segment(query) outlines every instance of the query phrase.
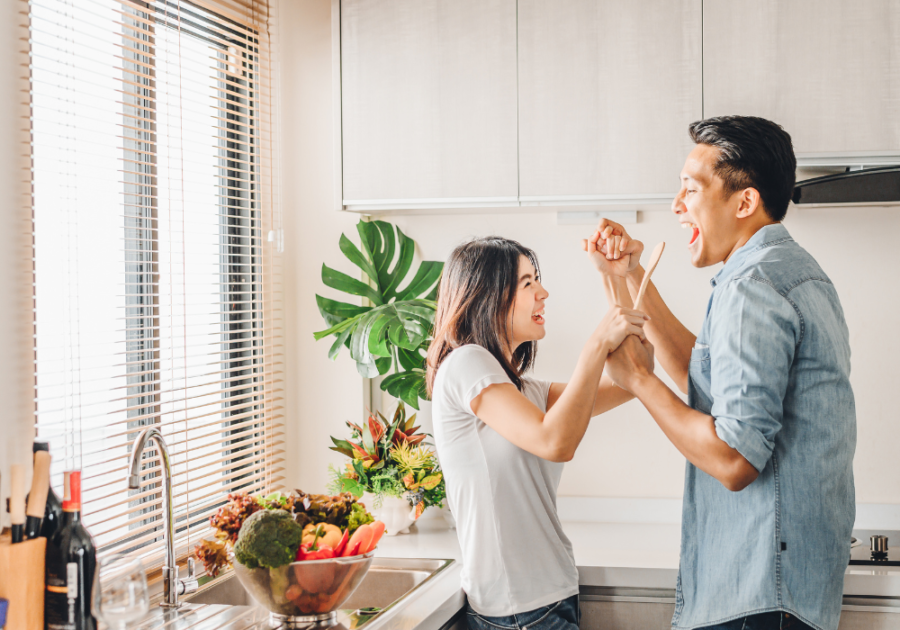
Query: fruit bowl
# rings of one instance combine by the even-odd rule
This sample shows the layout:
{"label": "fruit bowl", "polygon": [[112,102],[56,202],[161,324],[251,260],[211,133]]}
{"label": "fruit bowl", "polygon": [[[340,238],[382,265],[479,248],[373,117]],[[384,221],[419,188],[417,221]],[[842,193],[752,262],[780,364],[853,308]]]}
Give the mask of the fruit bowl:
{"label": "fruit bowl", "polygon": [[373,551],[362,555],[316,560],[301,561],[273,569],[263,568],[248,568],[235,560],[233,564],[236,576],[242,585],[256,601],[270,612],[271,618],[289,627],[295,624],[307,624],[335,618],[337,611],[356,589],[370,568],[374,555]]}

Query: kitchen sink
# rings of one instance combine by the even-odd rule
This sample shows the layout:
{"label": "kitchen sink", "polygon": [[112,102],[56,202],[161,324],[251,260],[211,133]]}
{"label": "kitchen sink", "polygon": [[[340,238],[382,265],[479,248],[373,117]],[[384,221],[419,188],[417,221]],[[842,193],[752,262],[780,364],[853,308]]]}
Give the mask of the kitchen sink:
{"label": "kitchen sink", "polygon": [[[356,590],[338,612],[338,622],[349,628],[359,628],[372,621],[404,600],[420,587],[452,564],[454,560],[436,559],[375,558],[367,574]],[[257,606],[255,602],[234,576],[232,571],[202,585],[197,592],[183,599],[191,604],[241,606]]]}

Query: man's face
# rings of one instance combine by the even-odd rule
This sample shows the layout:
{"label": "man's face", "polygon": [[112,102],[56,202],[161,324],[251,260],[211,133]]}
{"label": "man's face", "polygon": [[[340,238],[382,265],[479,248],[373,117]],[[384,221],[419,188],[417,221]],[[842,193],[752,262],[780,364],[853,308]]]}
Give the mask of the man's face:
{"label": "man's face", "polygon": [[681,174],[681,190],[673,201],[672,208],[682,226],[689,230],[691,235],[688,248],[694,267],[705,267],[727,260],[736,247],[740,237],[737,213],[740,206],[740,191],[726,196],[723,180],[713,172],[719,150],[709,145],[698,144],[688,156]]}

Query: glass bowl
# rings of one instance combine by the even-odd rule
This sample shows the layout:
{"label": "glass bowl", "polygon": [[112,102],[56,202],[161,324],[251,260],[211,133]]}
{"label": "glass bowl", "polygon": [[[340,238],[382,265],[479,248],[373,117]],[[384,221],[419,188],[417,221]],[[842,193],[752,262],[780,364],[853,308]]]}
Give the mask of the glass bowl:
{"label": "glass bowl", "polygon": [[235,560],[233,564],[236,576],[242,585],[256,601],[270,612],[272,617],[281,621],[315,621],[335,617],[337,611],[356,589],[370,568],[374,556],[372,552],[356,556],[295,562],[275,569],[259,568],[249,569]]}

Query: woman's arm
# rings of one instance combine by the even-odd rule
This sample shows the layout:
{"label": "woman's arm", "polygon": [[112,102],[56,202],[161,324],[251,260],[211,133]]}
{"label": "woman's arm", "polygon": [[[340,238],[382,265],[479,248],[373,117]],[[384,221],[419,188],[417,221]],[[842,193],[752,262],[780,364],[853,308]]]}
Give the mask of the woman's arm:
{"label": "woman's arm", "polygon": [[[635,398],[632,394],[614,384],[609,377],[603,376],[598,386],[591,415],[593,417],[601,414]],[[603,284],[609,306],[619,306],[632,310],[633,302],[624,278],[611,275],[602,275]],[[549,391],[547,408],[550,410],[565,390],[566,383],[552,383]]]}
{"label": "woman's arm", "polygon": [[473,413],[489,426],[513,444],[544,459],[560,462],[571,460],[586,430],[593,413],[606,358],[627,336],[636,335],[643,338],[644,315],[630,309],[615,307],[610,309],[583,349],[571,379],[545,414],[510,383],[490,385],[471,401],[470,407]]}

